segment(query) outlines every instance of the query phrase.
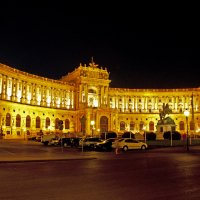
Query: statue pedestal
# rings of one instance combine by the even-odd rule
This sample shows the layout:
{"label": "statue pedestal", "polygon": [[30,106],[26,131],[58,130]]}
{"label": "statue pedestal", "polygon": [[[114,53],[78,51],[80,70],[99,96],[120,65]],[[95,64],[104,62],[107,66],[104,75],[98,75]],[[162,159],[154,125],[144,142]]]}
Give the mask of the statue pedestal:
{"label": "statue pedestal", "polygon": [[157,140],[164,139],[163,136],[163,135],[165,132],[169,132],[173,131],[172,132],[176,130],[176,126],[174,122],[174,120],[173,120],[169,117],[168,117],[163,120],[159,120],[158,124],[157,125],[157,132],[156,136],[157,136],[156,138]]}
{"label": "statue pedestal", "polygon": [[162,140],[165,138],[163,136],[164,132],[167,132],[172,130],[171,125],[157,125],[157,130],[156,139],[158,140]]}
{"label": "statue pedestal", "polygon": [[156,140],[164,140],[163,133],[157,132],[156,135]]}

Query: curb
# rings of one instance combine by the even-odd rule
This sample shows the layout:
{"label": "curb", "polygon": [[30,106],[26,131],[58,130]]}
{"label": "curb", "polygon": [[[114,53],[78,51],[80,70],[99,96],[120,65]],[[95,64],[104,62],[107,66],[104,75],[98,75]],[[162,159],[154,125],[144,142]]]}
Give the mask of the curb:
{"label": "curb", "polygon": [[24,162],[22,163],[27,162],[47,162],[45,161],[49,162],[60,161],[64,161],[79,160],[93,160],[98,158],[92,157],[90,158],[70,158],[54,159],[31,159],[27,160],[29,159],[23,160],[8,160],[0,161],[0,164],[5,163],[20,163]]}

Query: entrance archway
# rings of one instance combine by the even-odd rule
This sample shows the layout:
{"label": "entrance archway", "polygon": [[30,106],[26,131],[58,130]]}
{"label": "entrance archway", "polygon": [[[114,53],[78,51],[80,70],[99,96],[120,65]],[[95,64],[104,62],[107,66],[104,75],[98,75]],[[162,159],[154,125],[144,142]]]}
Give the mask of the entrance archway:
{"label": "entrance archway", "polygon": [[100,130],[101,134],[103,132],[108,132],[108,118],[106,116],[102,116],[100,119]]}

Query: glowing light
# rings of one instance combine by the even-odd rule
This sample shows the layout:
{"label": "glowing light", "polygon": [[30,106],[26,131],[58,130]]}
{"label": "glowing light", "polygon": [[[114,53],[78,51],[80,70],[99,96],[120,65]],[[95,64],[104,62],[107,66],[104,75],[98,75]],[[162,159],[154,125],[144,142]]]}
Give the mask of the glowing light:
{"label": "glowing light", "polygon": [[94,120],[91,120],[91,125],[94,126],[95,122]]}
{"label": "glowing light", "polygon": [[51,100],[51,96],[47,96],[46,99],[47,104],[50,104]]}
{"label": "glowing light", "polygon": [[31,99],[31,93],[29,93],[31,92],[27,93],[27,100],[30,101]]}
{"label": "glowing light", "polygon": [[185,109],[184,114],[187,118],[188,117],[190,113],[187,109],[186,111]]}
{"label": "glowing light", "polygon": [[22,96],[22,92],[23,91],[19,90],[17,92],[17,97],[19,100]]}

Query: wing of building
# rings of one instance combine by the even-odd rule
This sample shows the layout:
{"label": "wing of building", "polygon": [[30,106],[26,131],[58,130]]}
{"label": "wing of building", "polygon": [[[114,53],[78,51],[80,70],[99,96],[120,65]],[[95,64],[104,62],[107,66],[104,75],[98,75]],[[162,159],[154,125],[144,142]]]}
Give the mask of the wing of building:
{"label": "wing of building", "polygon": [[160,119],[159,114],[163,107],[163,104],[168,104],[172,112],[170,116],[174,121],[176,125],[176,130],[183,134],[186,132],[185,117],[183,113],[185,109],[190,109],[192,114],[189,118],[190,124],[190,131],[194,133],[198,132],[200,127],[199,100],[200,88],[168,89],[137,89],[111,88],[110,85],[109,73],[106,68],[100,67],[92,61],[89,65],[80,65],[73,71],[64,76],[59,80],[55,80],[27,73],[0,63],[0,126],[1,134],[5,139],[16,138],[26,138],[31,135],[46,134],[53,132],[60,134],[64,134],[80,136],[85,135],[98,135],[103,132],[112,131],[120,134],[126,131],[131,131],[134,133],[143,133],[144,130],[157,133],[157,124]]}

